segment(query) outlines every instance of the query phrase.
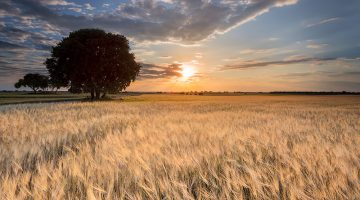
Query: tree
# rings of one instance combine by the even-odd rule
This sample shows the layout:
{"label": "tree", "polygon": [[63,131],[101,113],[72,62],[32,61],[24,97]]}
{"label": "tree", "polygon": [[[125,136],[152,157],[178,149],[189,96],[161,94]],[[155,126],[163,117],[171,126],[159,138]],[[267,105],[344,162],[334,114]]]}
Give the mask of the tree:
{"label": "tree", "polygon": [[24,87],[28,87],[32,89],[34,91],[35,95],[39,89],[45,89],[48,87],[48,83],[49,79],[48,76],[38,74],[34,74],[28,73],[30,74],[27,74],[14,85],[16,89],[17,88]]}
{"label": "tree", "polygon": [[131,82],[134,81],[140,70],[140,65],[136,63],[134,54],[130,53],[129,41],[124,36],[111,33],[107,33],[102,30],[96,29],[80,29],[80,30],[72,32],[52,49],[51,57],[46,60],[45,64],[49,72],[51,81],[61,87],[69,87],[73,90],[79,92],[79,88],[83,92],[91,92],[91,99],[99,99],[101,91],[104,97],[106,93],[120,92],[130,85]]}
{"label": "tree", "polygon": [[59,82],[54,79],[49,79],[48,83],[48,87],[52,90],[50,91],[55,91],[56,94],[58,90],[62,87],[64,86]]}

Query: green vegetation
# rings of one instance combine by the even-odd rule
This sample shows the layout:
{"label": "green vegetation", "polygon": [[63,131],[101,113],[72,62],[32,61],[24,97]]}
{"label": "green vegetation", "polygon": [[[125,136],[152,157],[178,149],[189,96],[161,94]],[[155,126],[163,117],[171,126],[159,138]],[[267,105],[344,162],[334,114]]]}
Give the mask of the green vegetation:
{"label": "green vegetation", "polygon": [[29,94],[29,92],[0,92],[0,105],[8,104],[29,103],[40,103],[49,102],[70,101],[78,101],[86,99],[86,95],[82,94],[73,94],[66,92],[59,92],[56,94]]}

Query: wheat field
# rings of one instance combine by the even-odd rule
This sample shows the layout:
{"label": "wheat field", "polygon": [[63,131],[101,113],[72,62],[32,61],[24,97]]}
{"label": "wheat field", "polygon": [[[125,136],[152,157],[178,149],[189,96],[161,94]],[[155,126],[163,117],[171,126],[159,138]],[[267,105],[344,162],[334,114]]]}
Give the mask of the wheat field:
{"label": "wheat field", "polygon": [[183,101],[188,97],[176,101],[177,97],[165,97],[160,101],[153,100],[128,102],[124,101],[42,104],[27,104],[0,106],[0,199],[360,199],[360,97],[326,97],[282,96],[278,97],[256,96],[230,97],[191,97],[189,101]]}

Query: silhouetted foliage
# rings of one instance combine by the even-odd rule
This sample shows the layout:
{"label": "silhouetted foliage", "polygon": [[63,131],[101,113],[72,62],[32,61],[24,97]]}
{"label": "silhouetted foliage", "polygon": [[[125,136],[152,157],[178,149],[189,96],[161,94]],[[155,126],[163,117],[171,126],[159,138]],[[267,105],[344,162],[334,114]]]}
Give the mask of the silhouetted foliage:
{"label": "silhouetted foliage", "polygon": [[70,91],[83,92],[90,92],[93,100],[93,98],[100,98],[100,93],[111,93],[120,92],[130,85],[131,82],[134,81],[140,70],[140,65],[136,63],[134,54],[130,53],[129,41],[124,36],[111,33],[107,33],[102,30],[96,29],[80,29],[80,30],[72,32],[52,49],[51,57],[47,59],[45,63],[50,75],[50,80],[60,87],[71,87]]}
{"label": "silhouetted foliage", "polygon": [[32,89],[36,94],[39,89],[46,89],[49,85],[49,80],[48,76],[38,74],[34,74],[28,73],[30,74],[27,74],[14,85],[16,89],[17,88],[24,87],[28,87]]}
{"label": "silhouetted foliage", "polygon": [[83,90],[79,87],[72,85],[74,86],[72,86],[67,90],[71,93],[73,93],[78,94],[83,92]]}

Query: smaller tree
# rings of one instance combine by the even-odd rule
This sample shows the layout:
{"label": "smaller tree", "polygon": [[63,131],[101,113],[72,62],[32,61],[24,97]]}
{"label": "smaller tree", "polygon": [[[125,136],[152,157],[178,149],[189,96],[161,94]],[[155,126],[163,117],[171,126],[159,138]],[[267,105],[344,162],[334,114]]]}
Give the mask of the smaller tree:
{"label": "smaller tree", "polygon": [[17,88],[24,87],[28,87],[32,89],[34,91],[35,95],[39,89],[43,89],[43,90],[47,88],[49,84],[49,80],[48,76],[38,74],[34,74],[28,73],[30,74],[27,74],[14,85],[16,89]]}

